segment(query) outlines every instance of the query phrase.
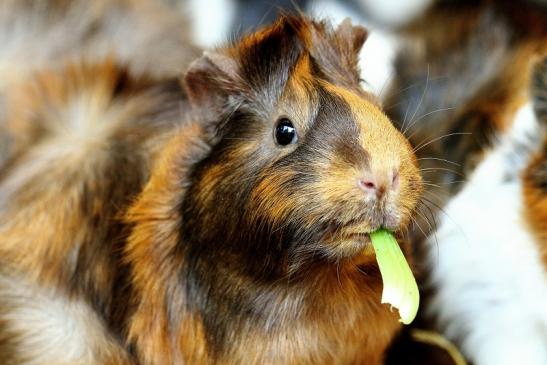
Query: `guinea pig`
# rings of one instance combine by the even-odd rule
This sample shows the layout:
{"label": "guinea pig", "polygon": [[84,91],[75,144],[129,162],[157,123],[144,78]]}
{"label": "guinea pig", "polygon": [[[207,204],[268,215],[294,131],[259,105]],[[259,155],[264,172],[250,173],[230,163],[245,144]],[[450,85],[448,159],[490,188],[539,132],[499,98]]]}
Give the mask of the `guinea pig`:
{"label": "guinea pig", "polygon": [[0,109],[0,169],[12,155],[17,154],[12,139],[5,130],[5,113],[7,109],[4,101],[8,96],[12,87],[24,82],[29,75],[45,70],[57,70],[69,62],[79,62],[83,59],[88,64],[98,64],[104,62],[105,58],[114,58],[133,78],[161,79],[177,77],[201,52],[190,43],[188,21],[181,12],[167,6],[167,1],[132,0],[5,0],[0,7]]}
{"label": "guinea pig", "polygon": [[547,364],[547,326],[545,265],[545,193],[542,187],[545,182],[545,65],[533,68],[547,52],[547,12],[544,5],[529,1],[479,1],[475,2],[439,2],[406,29],[411,40],[397,56],[395,82],[388,102],[388,114],[414,144],[426,185],[423,198],[425,207],[420,207],[414,243],[418,253],[417,262],[424,263],[422,322],[440,332],[457,345],[468,360],[477,365],[502,364]]}
{"label": "guinea pig", "polygon": [[[510,128],[499,136],[493,147],[488,148],[460,192],[453,197],[444,208],[446,216],[441,216],[439,227],[427,241],[429,251],[430,283],[434,293],[427,311],[447,337],[458,343],[466,356],[476,365],[513,364],[520,362],[532,365],[547,364],[547,311],[542,303],[547,303],[546,252],[547,247],[545,219],[547,210],[546,177],[546,114],[540,114],[541,107],[533,108],[546,100],[534,97],[519,109]],[[534,79],[541,82],[541,95],[547,91],[547,61],[536,68]]]}
{"label": "guinea pig", "polygon": [[382,281],[367,234],[383,226],[401,236],[413,216],[423,185],[411,146],[381,110],[375,98],[361,89],[356,60],[367,31],[346,21],[334,30],[329,24],[300,17],[283,17],[275,23],[228,46],[207,52],[189,66],[180,81],[133,78],[112,60],[99,64],[74,63],[60,71],[45,71],[10,93],[8,127],[18,151],[0,173],[0,356],[5,364],[367,364],[382,364],[383,354],[400,327],[397,314],[381,302]]}

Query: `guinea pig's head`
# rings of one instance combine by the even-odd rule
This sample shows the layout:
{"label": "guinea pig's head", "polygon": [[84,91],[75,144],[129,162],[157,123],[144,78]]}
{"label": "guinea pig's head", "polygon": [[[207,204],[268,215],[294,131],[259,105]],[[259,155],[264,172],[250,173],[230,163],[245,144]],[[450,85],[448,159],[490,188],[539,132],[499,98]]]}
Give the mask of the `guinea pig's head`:
{"label": "guinea pig's head", "polygon": [[382,227],[398,232],[407,225],[416,207],[423,185],[411,146],[385,115],[374,98],[359,86],[358,53],[366,37],[366,31],[345,21],[334,31],[328,24],[299,17],[284,17],[272,26],[242,39],[232,46],[207,53],[191,65],[183,81],[195,114],[210,130],[211,153],[194,166],[187,195],[183,205],[183,237],[218,252],[247,252],[258,262],[288,269],[304,263],[351,258],[362,252],[369,243],[368,233]]}

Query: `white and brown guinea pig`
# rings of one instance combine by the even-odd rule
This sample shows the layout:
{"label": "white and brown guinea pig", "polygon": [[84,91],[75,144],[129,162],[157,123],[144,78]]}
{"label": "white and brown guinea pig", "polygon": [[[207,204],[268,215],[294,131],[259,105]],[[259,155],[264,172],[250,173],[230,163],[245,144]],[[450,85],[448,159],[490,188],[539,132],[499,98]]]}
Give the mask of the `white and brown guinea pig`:
{"label": "white and brown guinea pig", "polygon": [[[391,91],[389,114],[415,145],[427,188],[423,200],[426,206],[418,216],[429,218],[431,225],[421,220],[416,242],[429,265],[423,269],[432,297],[423,301],[425,324],[434,326],[457,344],[474,365],[507,364],[547,364],[547,314],[545,182],[545,64],[536,66],[547,51],[547,6],[535,1],[439,1],[404,30],[410,40],[400,52],[395,63],[395,85]],[[424,246],[417,243],[426,235]]]}
{"label": "white and brown guinea pig", "polygon": [[227,46],[209,52],[195,61],[180,78],[136,76],[120,63],[115,49],[106,61],[84,59],[53,70],[45,69],[7,88],[5,127],[14,149],[0,171],[0,363],[9,365],[32,364],[382,364],[384,351],[400,328],[398,315],[380,303],[382,283],[367,234],[383,225],[400,235],[412,218],[423,184],[409,143],[382,112],[374,97],[360,89],[357,57],[367,32],[344,21],[336,30],[327,23],[300,17],[283,17],[276,23]]}
{"label": "white and brown guinea pig", "polygon": [[547,58],[535,68],[531,98],[518,111],[512,124],[484,154],[461,191],[446,204],[437,232],[429,238],[429,264],[434,295],[428,309],[446,336],[458,343],[467,357],[476,365],[505,365],[516,364],[539,365],[547,364],[547,101]]}
{"label": "white and brown guinea pig", "polygon": [[0,168],[15,153],[12,138],[7,136],[4,118],[7,110],[4,100],[10,87],[22,82],[34,72],[42,70],[57,70],[70,62],[100,63],[109,57],[115,58],[116,62],[124,65],[128,73],[137,78],[158,79],[178,76],[200,53],[189,41],[188,21],[178,12],[165,5],[168,1],[131,0],[3,0],[0,5]]}

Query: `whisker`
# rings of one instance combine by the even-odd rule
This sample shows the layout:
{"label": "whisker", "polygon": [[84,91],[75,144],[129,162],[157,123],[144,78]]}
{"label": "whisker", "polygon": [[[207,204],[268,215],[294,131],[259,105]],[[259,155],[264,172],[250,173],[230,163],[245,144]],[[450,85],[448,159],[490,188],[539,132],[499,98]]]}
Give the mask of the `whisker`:
{"label": "whisker", "polygon": [[388,78],[385,79],[382,86],[380,90],[377,94],[377,96],[381,101],[383,97],[383,95],[382,95],[387,84],[389,84],[393,78],[395,74],[395,72],[396,71],[392,70]]}
{"label": "whisker", "polygon": [[419,171],[434,171],[439,170],[444,171],[457,172],[459,172],[453,169],[442,167],[427,167],[419,169]]}
{"label": "whisker", "polygon": [[417,159],[418,161],[423,160],[436,160],[444,162],[458,166],[460,166],[461,165],[457,163],[452,161],[441,158],[431,157],[422,157],[424,158],[419,158]]}
{"label": "whisker", "polygon": [[444,209],[440,205],[436,203],[424,196],[421,197],[421,198],[424,202],[425,203],[431,204],[434,207],[441,212],[450,219],[452,220],[452,219]]}
{"label": "whisker", "polygon": [[443,135],[433,139],[426,143],[425,144],[421,143],[417,146],[414,148],[413,152],[415,153],[417,152],[428,145],[442,139],[453,136],[458,135],[471,135],[471,133],[465,132],[453,132],[455,133],[451,133]]}
{"label": "whisker", "polygon": [[[453,180],[455,181],[443,182],[437,182],[434,184],[443,185],[450,185],[454,184],[463,183],[467,182],[467,180]],[[423,183],[433,183],[433,181],[425,180],[423,180]]]}
{"label": "whisker", "polygon": [[[405,127],[405,125],[407,117],[408,112],[410,109],[410,104],[409,104],[406,109],[405,112],[403,120],[403,122],[400,129],[403,130]],[[402,133],[404,136],[404,131]]]}
{"label": "whisker", "polygon": [[[409,85],[390,95],[390,99],[410,89],[418,86],[424,83],[424,82],[425,81],[421,80],[413,83]],[[439,80],[443,79],[447,79],[450,77],[446,76],[437,76],[439,77],[430,78],[429,80],[430,82]],[[397,105],[401,103],[402,102],[397,102],[399,103],[395,103],[388,106],[384,106],[384,108],[390,108]]]}
{"label": "whisker", "polygon": [[[427,67],[426,83],[425,86],[419,101],[418,105],[414,111],[410,119],[410,121],[412,121],[421,106],[428,88],[429,82],[430,66],[428,62]],[[408,126],[402,131],[403,135],[405,135],[409,127]]]}
{"label": "whisker", "polygon": [[422,233],[424,238],[428,237],[427,236],[424,231],[419,224],[415,218],[411,216],[412,217],[410,217],[412,221],[419,229]]}
{"label": "whisker", "polygon": [[421,183],[424,185],[438,188],[442,188],[441,186],[436,184],[424,182]]}
{"label": "whisker", "polygon": [[441,205],[444,200],[444,199],[438,195],[438,192],[434,192],[430,190],[425,190],[424,193],[429,193],[427,194],[433,195],[431,196],[437,199],[442,202],[440,203]]}
{"label": "whisker", "polygon": [[436,261],[438,264],[440,252],[439,247],[439,243],[437,233],[438,226],[435,217],[431,208],[424,203],[425,202],[420,201],[421,205],[419,206],[426,208],[429,212],[432,219],[435,227],[432,231],[433,236],[435,241],[436,253]]}
{"label": "whisker", "polygon": [[[456,107],[450,107],[448,108],[442,108],[434,110],[422,115],[415,120],[411,122],[407,128],[407,130],[411,130],[412,126],[413,126],[419,121],[428,116],[438,112],[446,111],[456,109]],[[419,129],[418,129],[406,138],[411,139],[414,135]]]}
{"label": "whisker", "polygon": [[425,200],[420,202],[425,205],[425,202],[432,205],[445,215],[457,228],[463,236],[468,240],[467,235],[464,230],[463,227],[448,214],[445,209],[444,209],[434,202],[429,199],[423,195],[422,195],[421,199]]}
{"label": "whisker", "polygon": [[418,210],[416,210],[416,213],[422,217],[427,224],[429,228],[429,232],[430,232],[434,229],[433,228],[431,224],[425,215],[424,215]]}
{"label": "whisker", "polygon": [[457,184],[461,183],[465,183],[468,181],[466,180],[454,180],[456,181],[444,182],[439,184],[446,185]]}
{"label": "whisker", "polygon": [[435,214],[434,214],[432,209],[421,201],[419,202],[421,203],[420,207],[423,207],[427,209],[432,220],[433,224],[433,225],[435,228],[434,232],[435,231],[436,232],[438,226]]}
{"label": "whisker", "polygon": [[461,177],[464,177],[464,175],[460,172],[450,169],[446,168],[442,168],[441,167],[437,168],[428,168],[420,169],[419,171],[422,173],[426,173],[438,171],[445,171],[453,173]]}

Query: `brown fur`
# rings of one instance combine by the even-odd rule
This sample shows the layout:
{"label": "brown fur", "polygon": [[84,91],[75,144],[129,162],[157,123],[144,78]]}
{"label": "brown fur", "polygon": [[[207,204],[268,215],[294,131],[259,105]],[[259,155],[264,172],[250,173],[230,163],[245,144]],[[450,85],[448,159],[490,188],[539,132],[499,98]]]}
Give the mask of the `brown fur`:
{"label": "brown fur", "polygon": [[531,227],[534,234],[538,242],[542,256],[543,261],[547,267],[547,193],[546,189],[547,179],[547,167],[546,163],[547,159],[547,150],[544,149],[538,156],[537,155],[527,169],[524,179],[524,198],[526,205],[525,216],[526,214],[526,220]]}
{"label": "brown fur", "polygon": [[[9,99],[8,130],[14,141],[14,157],[9,160],[1,172],[0,195],[0,226],[2,266],[7,272],[26,277],[21,280],[51,289],[61,295],[79,302],[83,300],[107,323],[116,317],[117,306],[122,304],[124,312],[127,304],[119,303],[118,292],[123,288],[123,280],[120,253],[126,229],[119,219],[148,176],[146,168],[157,147],[145,145],[150,135],[157,135],[160,143],[162,131],[170,129],[177,114],[168,111],[180,103],[180,87],[178,94],[170,82],[157,84],[138,92],[131,92],[129,96],[119,88],[126,78],[125,72],[113,65],[111,60],[98,65],[73,64],[60,72],[45,71],[12,92]],[[7,292],[2,308],[15,299],[9,299]],[[32,348],[23,348],[16,351],[32,353]],[[4,318],[10,318],[9,311]]]}
{"label": "brown fur", "polygon": [[0,5],[0,167],[17,152],[12,150],[13,139],[6,130],[5,121],[7,111],[5,99],[18,84],[22,83],[35,72],[46,70],[58,71],[71,62],[79,63],[83,58],[87,64],[98,64],[109,58],[124,66],[124,73],[137,78],[160,79],[178,76],[199,53],[197,49],[192,46],[188,36],[187,21],[180,12],[166,6],[161,1],[139,0],[5,0]]}
{"label": "brown fur", "polygon": [[545,267],[547,268],[547,56],[535,67],[533,81],[532,93],[536,115],[542,126],[542,136],[538,137],[543,139],[543,147],[533,157],[524,174],[523,179],[523,190],[525,206],[525,218],[537,240]]}
{"label": "brown fur", "polygon": [[[46,70],[10,90],[6,125],[13,142],[13,154],[0,172],[0,263],[5,270],[0,275],[0,292],[12,293],[13,282],[26,289],[21,295],[11,294],[0,299],[0,326],[5,322],[21,337],[4,346],[0,335],[0,356],[17,364],[38,360],[40,348],[29,345],[30,334],[19,328],[15,307],[30,310],[31,302],[42,303],[33,313],[38,316],[45,307],[75,308],[65,313],[78,329],[66,348],[89,348],[85,355],[67,355],[68,361],[92,363],[189,364],[379,364],[399,325],[396,314],[380,303],[381,279],[364,234],[384,225],[400,234],[414,212],[422,184],[410,146],[358,83],[357,53],[365,38],[365,31],[346,22],[334,31],[328,24],[290,16],[233,45],[206,54],[191,65],[182,80],[183,90],[174,80],[134,75],[116,59],[99,62],[73,62],[59,71]],[[393,170],[399,171],[399,192],[384,191],[372,200],[366,200],[356,181],[366,170],[383,177]],[[291,118],[298,132],[298,143],[281,148],[273,141],[273,129],[279,117]],[[44,355],[54,357],[58,348],[50,345]],[[95,325],[81,329],[78,319]]]}

